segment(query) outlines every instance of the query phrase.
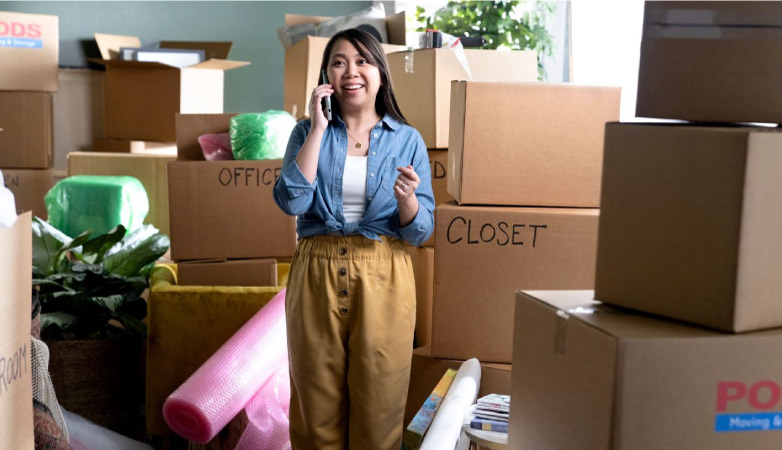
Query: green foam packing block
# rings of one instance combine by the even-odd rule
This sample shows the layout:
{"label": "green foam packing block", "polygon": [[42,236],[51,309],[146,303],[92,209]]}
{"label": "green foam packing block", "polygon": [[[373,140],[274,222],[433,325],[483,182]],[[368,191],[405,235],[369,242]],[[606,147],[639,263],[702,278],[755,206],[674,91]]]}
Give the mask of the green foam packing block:
{"label": "green foam packing block", "polygon": [[235,160],[258,160],[279,159],[283,158],[291,132],[296,124],[295,117],[284,111],[270,110],[263,113],[247,113],[234,116],[230,119],[230,133],[233,155]]}
{"label": "green foam packing block", "polygon": [[60,180],[44,197],[47,210],[49,223],[71,237],[75,237],[87,230],[92,230],[91,236],[103,235],[121,223],[129,232],[141,226],[149,210],[149,204],[147,194],[141,182],[133,177],[125,176],[76,175]]}

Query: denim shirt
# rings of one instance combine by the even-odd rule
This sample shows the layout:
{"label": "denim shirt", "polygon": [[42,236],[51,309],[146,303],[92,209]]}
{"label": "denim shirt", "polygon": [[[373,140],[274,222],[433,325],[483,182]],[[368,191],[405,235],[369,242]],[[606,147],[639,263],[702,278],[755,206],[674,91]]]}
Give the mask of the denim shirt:
{"label": "denim shirt", "polygon": [[[327,126],[323,137],[315,180],[311,184],[302,173],[296,161],[296,157],[311,128],[310,120],[299,121],[291,134],[283,161],[280,175],[273,189],[274,200],[286,214],[297,215],[297,233],[300,238],[323,234],[350,235],[361,235],[367,238],[379,240],[379,234],[403,239],[412,245],[418,246],[427,240],[434,230],[434,204],[429,161],[426,147],[419,133],[415,128],[397,121],[387,114],[371,129],[367,163],[366,200],[364,216],[357,222],[346,222],[343,212],[343,199],[342,190],[348,142],[347,129],[341,118],[337,117]],[[404,227],[400,226],[398,206],[394,194],[394,184],[399,174],[396,167],[412,165],[421,180],[415,193],[419,204],[419,209],[413,221]]]}

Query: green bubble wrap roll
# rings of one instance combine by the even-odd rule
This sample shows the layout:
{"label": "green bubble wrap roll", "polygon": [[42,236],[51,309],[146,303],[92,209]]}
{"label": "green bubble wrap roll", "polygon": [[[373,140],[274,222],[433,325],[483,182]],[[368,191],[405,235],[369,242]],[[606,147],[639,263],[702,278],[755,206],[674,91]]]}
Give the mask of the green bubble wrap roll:
{"label": "green bubble wrap roll", "polygon": [[289,137],[296,123],[294,117],[285,111],[271,110],[263,113],[249,113],[236,115],[230,119],[230,134],[234,160],[256,160],[279,159],[283,158]]}
{"label": "green bubble wrap roll", "polygon": [[128,176],[77,175],[60,180],[44,197],[47,210],[49,223],[71,237],[75,237],[87,230],[92,230],[91,237],[106,233],[121,223],[129,232],[141,226],[149,210],[149,204],[147,194],[141,182],[136,178]]}

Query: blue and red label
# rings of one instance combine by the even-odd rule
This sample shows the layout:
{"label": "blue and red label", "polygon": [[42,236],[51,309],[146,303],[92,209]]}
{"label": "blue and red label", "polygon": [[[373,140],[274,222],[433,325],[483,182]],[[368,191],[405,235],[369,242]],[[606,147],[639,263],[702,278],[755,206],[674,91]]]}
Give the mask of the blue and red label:
{"label": "blue and red label", "polygon": [[26,23],[11,21],[0,20],[0,47],[6,47],[27,48],[38,49],[43,48],[43,43],[41,25],[36,23]]}
{"label": "blue and red label", "polygon": [[[718,382],[715,428],[715,432],[765,431],[772,430],[782,430],[782,389],[779,384],[771,380],[761,380],[750,385],[736,381]],[[725,413],[729,406],[750,409],[752,411],[737,413]]]}

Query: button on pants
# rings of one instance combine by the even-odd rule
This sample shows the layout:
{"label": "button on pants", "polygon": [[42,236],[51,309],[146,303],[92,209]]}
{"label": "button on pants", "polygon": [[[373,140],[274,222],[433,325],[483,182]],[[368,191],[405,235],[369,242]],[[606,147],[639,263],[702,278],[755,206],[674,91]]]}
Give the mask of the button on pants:
{"label": "button on pants", "polygon": [[294,450],[399,450],[401,443],[404,411],[410,374],[416,302],[412,266],[403,241],[383,236],[381,242],[358,236],[332,236],[324,235],[300,239],[292,260],[287,289],[286,311],[291,383],[290,424],[291,443]]}

